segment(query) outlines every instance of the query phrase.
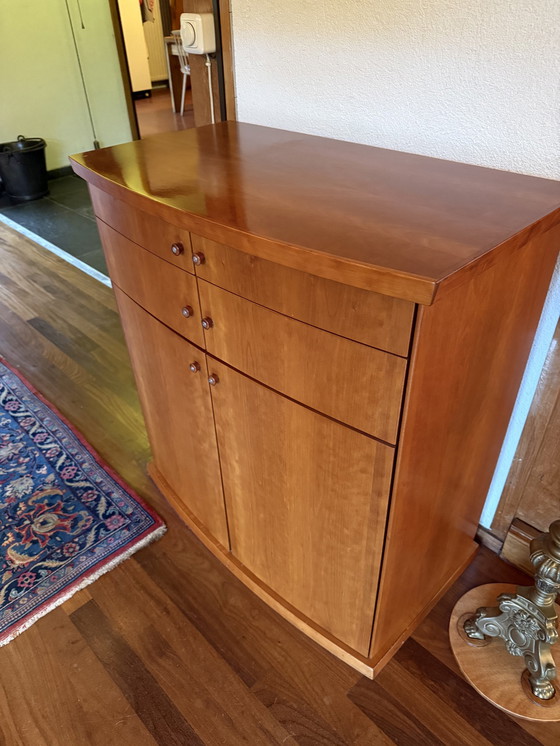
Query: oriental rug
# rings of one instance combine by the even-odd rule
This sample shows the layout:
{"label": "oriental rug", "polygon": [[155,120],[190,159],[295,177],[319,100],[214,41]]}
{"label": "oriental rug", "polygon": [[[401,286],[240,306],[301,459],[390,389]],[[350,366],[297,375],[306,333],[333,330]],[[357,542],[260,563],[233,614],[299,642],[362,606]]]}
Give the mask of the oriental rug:
{"label": "oriental rug", "polygon": [[19,374],[0,359],[0,646],[7,643],[41,617],[139,549],[163,534],[165,526],[159,516],[109,468],[62,415],[25,381]]}

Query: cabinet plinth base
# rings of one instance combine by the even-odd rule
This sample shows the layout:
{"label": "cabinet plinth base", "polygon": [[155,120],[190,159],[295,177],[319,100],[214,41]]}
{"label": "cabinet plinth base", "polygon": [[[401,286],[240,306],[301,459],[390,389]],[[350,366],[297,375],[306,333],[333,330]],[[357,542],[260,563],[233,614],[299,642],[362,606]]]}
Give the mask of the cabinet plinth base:
{"label": "cabinet plinth base", "polygon": [[374,679],[429,612],[471,562],[478,547],[475,541],[463,562],[441,587],[439,591],[390,647],[369,658],[364,657],[313,623],[265,585],[234,557],[228,548],[216,541],[207,530],[188,509],[184,503],[170,487],[153,462],[149,462],[147,469],[150,477],[167,500],[187,526],[213,555],[238,579],[270,607],[311,639],[366,677]]}

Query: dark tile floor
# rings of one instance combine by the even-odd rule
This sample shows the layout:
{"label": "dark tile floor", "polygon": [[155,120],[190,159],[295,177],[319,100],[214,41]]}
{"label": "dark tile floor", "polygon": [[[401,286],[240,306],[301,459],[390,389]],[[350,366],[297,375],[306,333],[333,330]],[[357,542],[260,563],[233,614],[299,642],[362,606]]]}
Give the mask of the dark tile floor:
{"label": "dark tile floor", "polygon": [[83,180],[73,174],[49,180],[49,195],[39,200],[15,204],[5,194],[0,197],[0,213],[102,273],[108,275],[107,269],[86,184]]}

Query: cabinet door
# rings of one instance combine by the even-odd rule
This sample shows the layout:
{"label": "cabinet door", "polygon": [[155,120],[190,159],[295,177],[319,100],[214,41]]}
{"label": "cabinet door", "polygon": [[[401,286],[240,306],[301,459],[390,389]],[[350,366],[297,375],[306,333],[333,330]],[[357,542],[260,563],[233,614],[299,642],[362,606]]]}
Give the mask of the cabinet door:
{"label": "cabinet door", "polygon": [[[118,288],[114,288],[146,423],[155,465],[182,504],[225,548],[229,545],[210,394],[208,385],[204,353],[166,327],[141,308]],[[189,368],[191,363],[198,363],[201,369],[192,373]]]}
{"label": "cabinet door", "polygon": [[303,615],[363,655],[368,653],[384,531],[394,449],[304,407],[215,361],[209,361],[210,372],[217,375],[218,381],[212,390],[230,532],[232,552],[249,571]]}

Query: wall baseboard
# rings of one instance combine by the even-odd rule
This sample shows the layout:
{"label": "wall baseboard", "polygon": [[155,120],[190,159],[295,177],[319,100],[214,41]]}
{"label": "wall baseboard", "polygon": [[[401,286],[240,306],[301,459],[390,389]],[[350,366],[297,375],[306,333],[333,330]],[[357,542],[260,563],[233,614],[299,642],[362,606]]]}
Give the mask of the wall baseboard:
{"label": "wall baseboard", "polygon": [[534,569],[530,561],[530,551],[529,546],[532,539],[543,533],[526,523],[518,519],[514,519],[509,529],[505,539],[500,557],[532,576],[534,573]]}
{"label": "wall baseboard", "polygon": [[499,556],[502,549],[502,542],[499,538],[495,536],[486,528],[481,525],[479,525],[476,536],[479,543],[486,547]]}

